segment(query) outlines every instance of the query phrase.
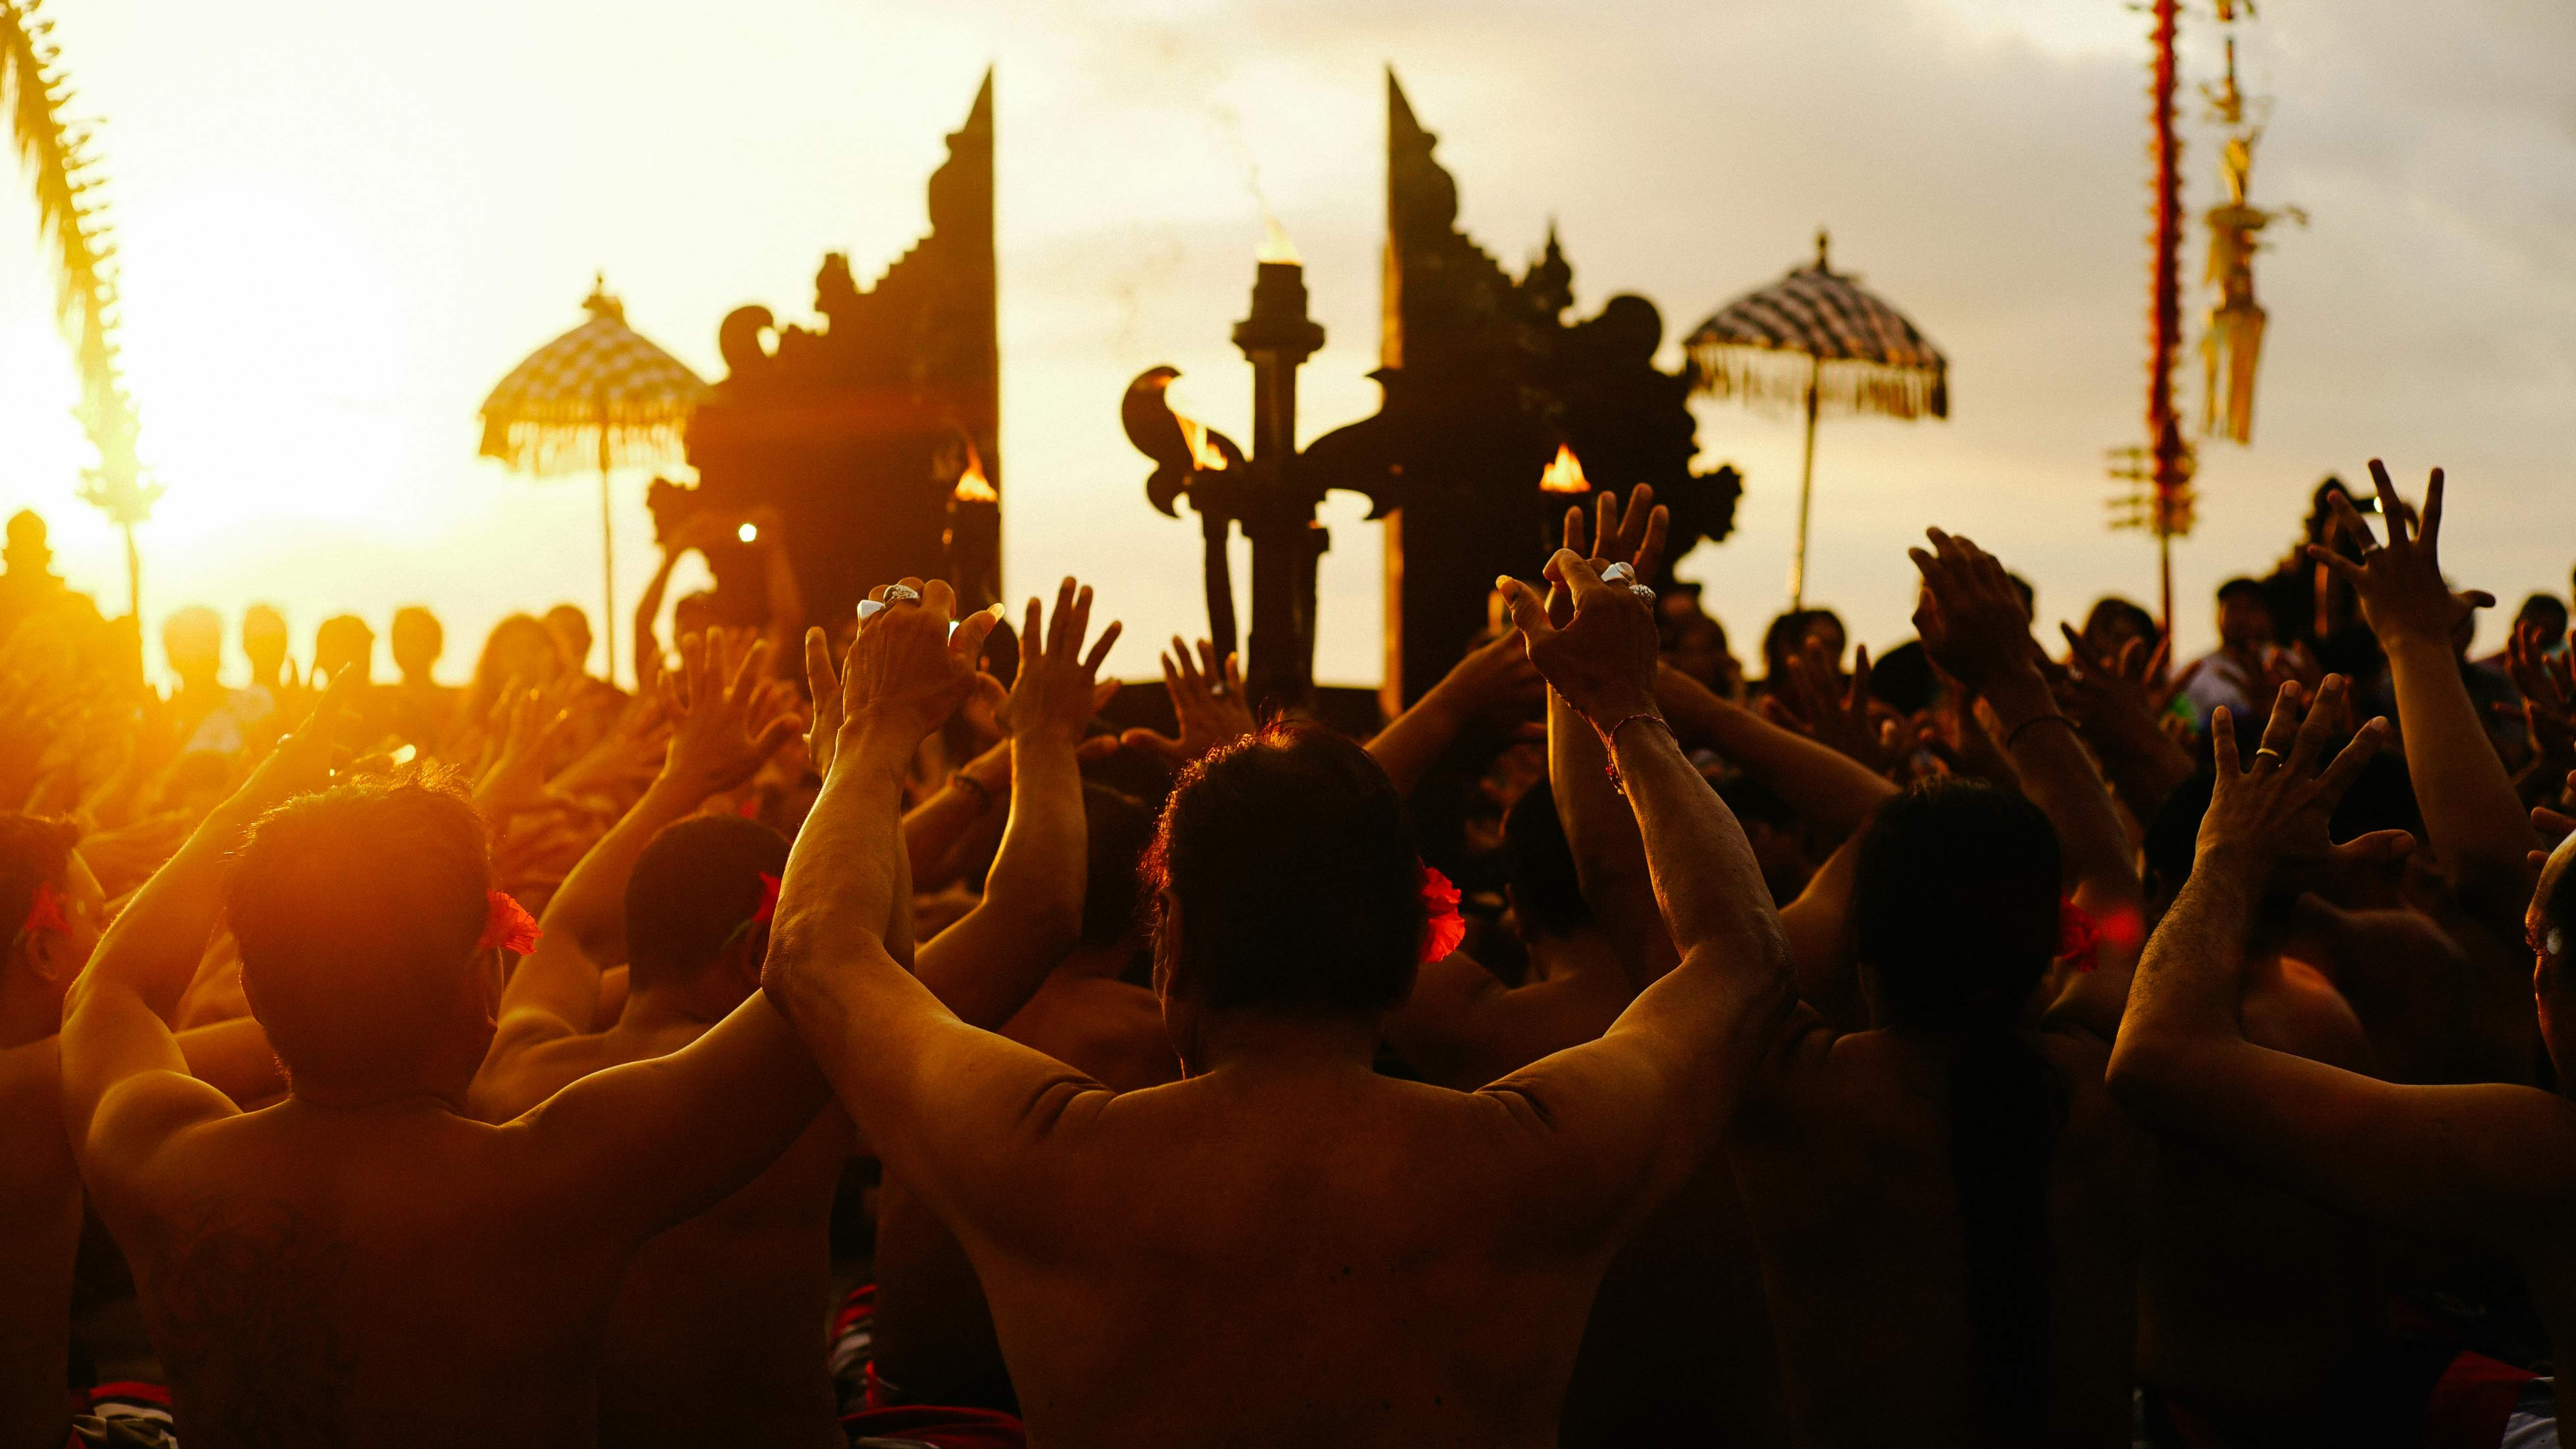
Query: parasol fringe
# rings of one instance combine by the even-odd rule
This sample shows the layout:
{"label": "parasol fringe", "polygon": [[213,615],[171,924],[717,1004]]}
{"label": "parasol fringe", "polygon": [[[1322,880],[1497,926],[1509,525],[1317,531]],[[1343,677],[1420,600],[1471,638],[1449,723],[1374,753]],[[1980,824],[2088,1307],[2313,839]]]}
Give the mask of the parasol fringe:
{"label": "parasol fringe", "polygon": [[[483,456],[499,459],[515,470],[543,477],[597,472],[600,464],[600,429],[595,411],[585,408],[558,418],[523,416],[507,420],[487,419],[479,452]],[[657,409],[649,415],[629,410],[614,411],[610,419],[609,457],[612,467],[659,466],[684,460],[687,409]]]}
{"label": "parasol fringe", "polygon": [[1815,381],[1820,416],[1881,415],[1910,420],[1925,416],[1948,417],[1945,361],[1928,367],[1891,365],[1856,359],[1826,359],[1818,370],[1813,358],[1803,351],[1700,341],[1687,347],[1696,389],[1721,399],[1739,398],[1757,410],[1790,414],[1804,410],[1811,378]]}

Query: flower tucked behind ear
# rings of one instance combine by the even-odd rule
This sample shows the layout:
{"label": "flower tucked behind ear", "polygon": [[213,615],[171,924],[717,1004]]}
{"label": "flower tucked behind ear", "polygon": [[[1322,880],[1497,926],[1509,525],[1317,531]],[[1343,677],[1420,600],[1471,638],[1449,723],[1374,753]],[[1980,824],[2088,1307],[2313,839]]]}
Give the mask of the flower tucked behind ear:
{"label": "flower tucked behind ear", "polygon": [[1458,949],[1465,935],[1465,925],[1459,913],[1460,893],[1443,873],[1425,864],[1422,868],[1421,894],[1426,911],[1425,935],[1421,960],[1425,965],[1443,959]]}
{"label": "flower tucked behind ear", "polygon": [[766,924],[772,921],[780,897],[782,882],[779,876],[761,872],[758,877],[762,885],[762,897],[760,905],[750,919],[754,923]]}
{"label": "flower tucked behind ear", "polygon": [[64,934],[70,929],[59,894],[50,881],[38,882],[22,931],[30,934],[45,932]]}
{"label": "flower tucked behind ear", "polygon": [[532,952],[541,934],[537,921],[509,894],[495,890],[487,893],[487,920],[477,944],[478,949],[501,949],[524,957]]}
{"label": "flower tucked behind ear", "polygon": [[2071,899],[2061,901],[2058,942],[2055,954],[2057,958],[2071,961],[2077,971],[2090,973],[2095,967],[2101,934],[2091,916]]}

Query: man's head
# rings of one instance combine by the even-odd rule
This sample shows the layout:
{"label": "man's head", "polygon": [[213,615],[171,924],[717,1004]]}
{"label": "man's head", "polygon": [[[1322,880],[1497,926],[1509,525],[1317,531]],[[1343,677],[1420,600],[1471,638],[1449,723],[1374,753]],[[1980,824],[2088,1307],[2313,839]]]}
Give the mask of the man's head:
{"label": "man's head", "polygon": [[1135,938],[1144,920],[1139,871],[1156,833],[1156,815],[1145,801],[1101,783],[1084,783],[1087,882],[1080,941],[1087,948],[1106,949]]}
{"label": "man's head", "polygon": [[240,950],[244,992],[298,1094],[360,1100],[415,1094],[460,1098],[489,1045],[502,980],[498,952],[478,945],[488,917],[492,879],[487,830],[462,789],[435,776],[351,783],[284,803],[257,822],[224,879],[225,908]]}
{"label": "man's head", "polygon": [[272,606],[263,603],[250,605],[244,612],[242,627],[242,647],[251,667],[254,683],[276,679],[285,662],[291,644],[284,616]]}
{"label": "man's head", "polygon": [[2140,640],[2150,649],[2161,634],[2154,618],[2143,606],[2120,596],[2105,596],[2089,611],[2081,632],[2088,647],[2116,662],[2129,641]]}
{"label": "man's head", "polygon": [[756,987],[769,936],[768,922],[755,920],[767,898],[764,875],[775,881],[784,877],[790,842],[765,824],[733,815],[704,815],[676,822],[659,831],[637,860],[626,890],[624,910],[632,992],[700,984],[714,971],[744,998]]}
{"label": "man's head", "polygon": [[44,575],[49,569],[52,555],[49,545],[47,524],[32,510],[21,510],[7,519],[5,548],[0,548],[0,561],[11,574]]}
{"label": "man's head", "polygon": [[340,615],[327,620],[317,630],[312,665],[315,674],[337,679],[345,670],[354,668],[361,683],[371,678],[374,635],[363,619],[353,615]]}
{"label": "man's head", "polygon": [[170,670],[191,690],[215,687],[221,664],[223,642],[221,620],[213,609],[200,605],[186,607],[170,615],[164,624],[163,643]]}
{"label": "man's head", "polygon": [[1514,923],[1524,943],[1569,937],[1594,925],[1592,913],[1583,895],[1573,854],[1564,834],[1549,781],[1543,779],[1524,792],[1504,817],[1503,845]]}
{"label": "man's head", "polygon": [[1413,849],[1401,799],[1383,770],[1359,745],[1317,726],[1278,722],[1209,754],[1183,772],[1164,810],[1145,871],[1157,895],[1156,984],[1167,1010],[1373,1021],[1409,995],[1426,933],[1422,867]]}
{"label": "man's head", "polygon": [[2569,624],[2568,606],[2554,595],[2535,592],[2524,601],[2516,615],[2517,626],[2527,624],[2539,631],[2544,649],[2554,650],[2566,640]]}
{"label": "man's head", "polygon": [[2217,592],[2217,624],[2222,644],[2231,649],[2251,648],[2272,642],[2275,637],[2275,623],[2261,585],[2250,578],[2238,577],[2223,583]]}
{"label": "man's head", "polygon": [[561,645],[554,633],[535,617],[523,613],[506,616],[493,627],[477,662],[471,695],[467,703],[470,718],[478,719],[513,685],[526,689],[549,685],[567,669]]}
{"label": "man's head", "polygon": [[542,621],[561,646],[565,658],[571,661],[576,671],[585,668],[593,643],[592,630],[584,610],[565,602],[548,610]]}
{"label": "man's head", "polygon": [[1998,1025],[2014,1019],[2054,958],[2059,940],[2061,867],[2058,839],[2044,814],[2021,795],[1983,784],[1946,778],[1927,782],[1886,800],[1872,819],[1858,849],[1850,914],[1859,960],[1868,973],[1874,1016],[1883,1023],[1953,1029]]}
{"label": "man's head", "polygon": [[74,850],[79,832],[71,823],[14,813],[0,813],[0,929],[9,935],[5,980],[0,980],[0,997],[22,990],[58,1006],[64,991],[85,965],[101,933],[104,901],[99,885]]}
{"label": "man's head", "polygon": [[392,658],[404,679],[426,681],[443,652],[443,627],[434,614],[422,606],[407,606],[397,610],[391,621],[390,648]]}

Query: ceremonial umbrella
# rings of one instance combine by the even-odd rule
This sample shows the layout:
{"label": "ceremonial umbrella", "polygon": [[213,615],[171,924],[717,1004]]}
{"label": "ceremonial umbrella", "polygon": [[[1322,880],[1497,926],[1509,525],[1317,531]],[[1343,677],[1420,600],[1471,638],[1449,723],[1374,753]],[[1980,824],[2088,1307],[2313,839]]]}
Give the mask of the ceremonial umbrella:
{"label": "ceremonial umbrella", "polygon": [[1819,230],[1815,263],[1790,272],[1783,280],[1735,300],[1700,324],[1685,340],[1695,389],[1719,398],[1741,396],[1751,403],[1803,407],[1806,429],[1796,548],[1790,576],[1791,609],[1803,607],[1817,417],[1823,412],[1885,415],[1905,419],[1948,416],[1945,358],[1906,317],[1845,274],[1828,268],[1828,235]]}
{"label": "ceremonial umbrella", "polygon": [[610,474],[613,467],[680,461],[685,423],[709,387],[688,367],[626,325],[621,301],[605,293],[603,276],[582,304],[590,320],[544,345],[514,368],[483,402],[481,454],[538,477],[560,476],[597,467],[600,477],[606,614],[599,632],[605,644],[608,676],[614,679],[615,602]]}

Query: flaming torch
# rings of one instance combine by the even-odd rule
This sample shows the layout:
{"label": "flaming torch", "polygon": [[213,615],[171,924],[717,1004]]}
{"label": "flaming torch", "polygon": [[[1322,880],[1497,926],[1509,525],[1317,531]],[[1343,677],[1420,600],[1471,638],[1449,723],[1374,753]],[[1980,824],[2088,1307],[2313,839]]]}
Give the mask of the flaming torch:
{"label": "flaming torch", "polygon": [[1540,545],[1544,554],[1551,556],[1562,542],[1562,520],[1565,508],[1576,504],[1593,490],[1579,459],[1568,443],[1561,441],[1554,457],[1542,471],[1539,479],[1540,499]]}
{"label": "flaming torch", "polygon": [[960,433],[957,447],[940,450],[941,472],[956,471],[949,499],[944,540],[951,582],[958,592],[961,611],[987,606],[998,598],[998,491],[987,476],[973,441]]}

